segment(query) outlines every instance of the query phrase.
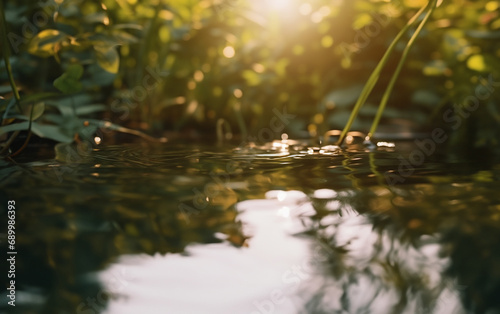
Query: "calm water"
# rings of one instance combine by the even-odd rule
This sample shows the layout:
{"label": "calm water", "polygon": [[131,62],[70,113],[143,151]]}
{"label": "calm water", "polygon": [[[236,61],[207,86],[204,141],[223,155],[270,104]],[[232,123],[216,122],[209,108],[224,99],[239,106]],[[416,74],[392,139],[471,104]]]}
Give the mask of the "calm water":
{"label": "calm water", "polygon": [[[263,313],[500,313],[500,163],[440,163],[420,153],[410,144],[384,145],[369,151],[354,144],[342,152],[330,146],[322,149],[288,141],[260,146],[239,146],[135,145],[100,147],[84,157],[73,158],[71,163],[48,160],[13,166],[0,161],[1,230],[7,230],[6,205],[8,200],[16,201],[16,308],[7,306],[8,298],[2,297],[0,311],[8,313]],[[6,236],[3,232],[1,246],[7,252]]]}

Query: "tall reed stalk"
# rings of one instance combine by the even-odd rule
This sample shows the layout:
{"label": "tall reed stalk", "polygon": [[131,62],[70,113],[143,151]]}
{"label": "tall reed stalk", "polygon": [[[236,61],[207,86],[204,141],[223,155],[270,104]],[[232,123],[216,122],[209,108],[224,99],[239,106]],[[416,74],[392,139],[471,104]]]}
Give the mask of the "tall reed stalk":
{"label": "tall reed stalk", "polygon": [[388,86],[385,91],[372,125],[369,132],[366,140],[368,141],[373,135],[377,127],[384,110],[399,74],[406,59],[416,39],[436,7],[438,0],[430,0],[425,7],[421,8],[407,23],[392,42],[370,76],[359,97],[344,128],[341,133],[337,142],[337,145],[342,145],[344,140],[360,110],[366,101],[376,84],[384,67],[388,62],[393,51],[400,40],[410,29],[417,21],[420,16],[425,13],[424,17],[420,23],[404,49],[402,56]]}

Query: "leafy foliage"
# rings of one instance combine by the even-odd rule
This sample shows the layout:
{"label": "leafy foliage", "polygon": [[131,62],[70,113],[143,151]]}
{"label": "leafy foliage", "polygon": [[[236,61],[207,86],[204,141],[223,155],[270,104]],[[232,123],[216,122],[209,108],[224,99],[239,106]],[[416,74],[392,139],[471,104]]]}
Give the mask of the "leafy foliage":
{"label": "leafy foliage", "polygon": [[[410,0],[377,1],[373,0],[303,1],[246,1],[242,0],[168,1],[106,1],[61,0],[42,4],[25,1],[6,1],[4,8],[8,30],[3,36],[13,52],[1,51],[12,63],[12,75],[25,98],[59,91],[67,95],[50,100],[66,102],[77,93],[92,95],[92,103],[108,104],[108,116],[117,123],[143,127],[157,133],[167,130],[181,131],[192,128],[202,132],[213,130],[218,120],[223,119],[242,133],[255,132],[269,125],[275,110],[285,108],[297,116],[284,130],[295,137],[320,135],[329,129],[343,127],[362,86],[395,36],[416,10],[427,4],[426,0]],[[415,43],[389,101],[381,124],[391,125],[403,119],[411,130],[440,125],[448,130],[450,155],[459,158],[472,148],[499,151],[499,116],[497,85],[490,86],[488,95],[472,113],[467,110],[467,99],[479,89],[488,88],[487,82],[499,83],[498,44],[500,22],[498,1],[477,1],[456,0],[441,2]],[[389,59],[374,89],[353,128],[367,131],[387,83],[404,47],[396,45],[394,58]],[[10,101],[6,85],[1,85],[0,110],[6,110]],[[55,124],[43,117],[54,113],[52,108],[39,117],[39,124]],[[7,82],[8,73],[1,69],[0,80]],[[83,70],[80,76],[71,74],[77,65]],[[17,121],[4,120],[3,126]]]}

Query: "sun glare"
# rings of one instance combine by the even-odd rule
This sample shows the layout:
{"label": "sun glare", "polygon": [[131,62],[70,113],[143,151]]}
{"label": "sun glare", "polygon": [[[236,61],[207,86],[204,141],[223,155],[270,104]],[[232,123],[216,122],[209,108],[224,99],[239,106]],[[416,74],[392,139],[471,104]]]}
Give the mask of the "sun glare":
{"label": "sun glare", "polygon": [[290,4],[290,0],[270,0],[268,3],[269,7],[274,10],[281,10],[287,8]]}
{"label": "sun glare", "polygon": [[256,13],[263,14],[263,15],[270,14],[279,14],[280,16],[287,15],[295,11],[298,11],[297,4],[297,0],[263,0],[255,1],[255,0],[250,2]]}

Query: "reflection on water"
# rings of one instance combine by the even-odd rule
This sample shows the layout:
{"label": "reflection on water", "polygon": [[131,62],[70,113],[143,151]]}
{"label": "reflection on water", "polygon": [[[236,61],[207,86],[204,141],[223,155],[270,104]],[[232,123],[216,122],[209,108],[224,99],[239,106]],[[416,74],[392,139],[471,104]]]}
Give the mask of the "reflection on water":
{"label": "reflection on water", "polygon": [[[107,287],[112,293],[132,296],[131,300],[121,299],[110,302],[105,313],[136,313],[142,311],[150,313],[250,313],[264,311],[275,313],[293,313],[304,306],[305,301],[296,296],[297,284],[290,284],[285,280],[294,280],[293,269],[311,258],[306,240],[289,235],[304,230],[297,220],[290,218],[297,214],[302,206],[296,203],[296,197],[305,198],[304,193],[282,192],[279,198],[264,200],[250,200],[241,202],[237,206],[245,233],[252,236],[244,248],[236,248],[223,243],[205,245],[195,244],[187,246],[183,254],[173,254],[149,256],[139,256],[133,255],[123,256],[101,275],[104,283],[108,282],[121,269],[127,269],[131,278],[124,287]],[[221,239],[227,237],[220,234]]]}
{"label": "reflection on water", "polygon": [[[105,147],[69,164],[52,160],[16,165],[0,164],[0,193],[2,225],[6,226],[5,205],[10,198],[17,202],[16,237],[16,312],[27,313],[247,313],[494,313],[500,311],[500,200],[499,190],[500,164],[445,164],[430,160],[409,170],[401,167],[414,148],[405,144],[394,146],[387,143],[369,151],[356,144],[343,151],[334,146],[312,147],[298,141],[286,140],[262,146],[248,145],[232,148],[225,147],[151,146],[138,145]],[[6,234],[2,234],[2,249],[6,251]],[[12,312],[3,302],[0,310]]]}

